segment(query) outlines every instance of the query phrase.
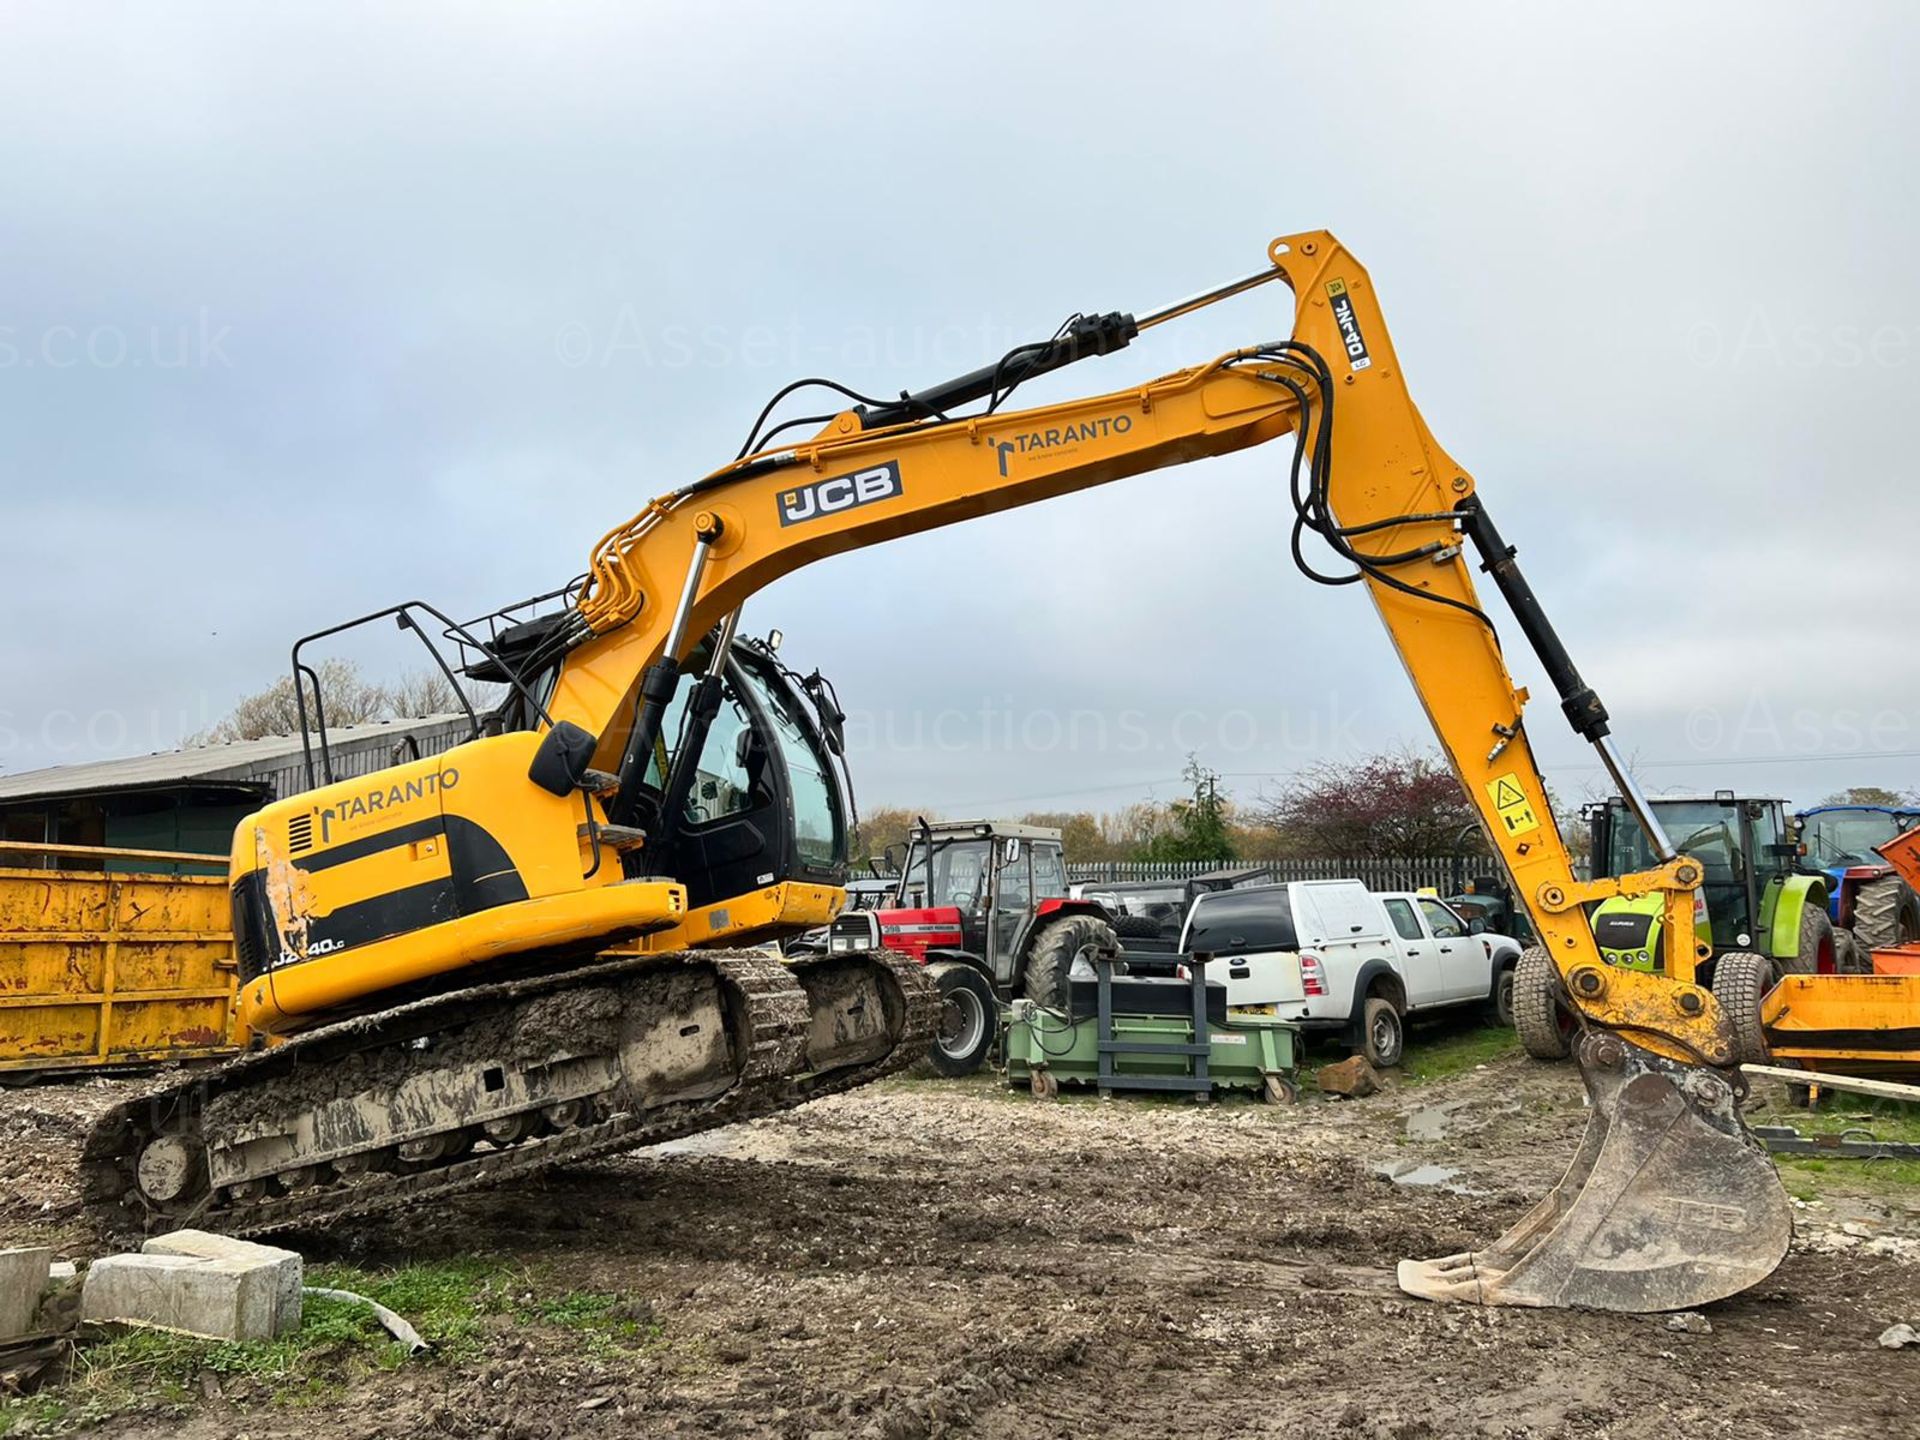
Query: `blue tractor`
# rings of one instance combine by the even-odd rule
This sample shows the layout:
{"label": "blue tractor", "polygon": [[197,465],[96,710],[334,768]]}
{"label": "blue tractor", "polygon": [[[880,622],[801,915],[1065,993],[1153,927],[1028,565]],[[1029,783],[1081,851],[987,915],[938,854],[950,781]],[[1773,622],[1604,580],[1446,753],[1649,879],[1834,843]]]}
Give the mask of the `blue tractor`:
{"label": "blue tractor", "polygon": [[1920,898],[1875,850],[1920,822],[1920,808],[1850,804],[1820,806],[1798,813],[1796,821],[1806,867],[1828,875],[1829,912],[1836,927],[1850,932],[1864,960],[1872,951],[1920,939]]}

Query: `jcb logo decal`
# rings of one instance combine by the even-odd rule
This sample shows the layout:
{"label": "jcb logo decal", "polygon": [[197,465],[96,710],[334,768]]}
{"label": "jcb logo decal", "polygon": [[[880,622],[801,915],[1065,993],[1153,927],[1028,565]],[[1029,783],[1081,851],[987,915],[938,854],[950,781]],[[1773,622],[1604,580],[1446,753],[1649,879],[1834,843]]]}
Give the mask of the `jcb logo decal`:
{"label": "jcb logo decal", "polygon": [[1327,283],[1325,288],[1330,300],[1333,315],[1352,370],[1357,371],[1370,368],[1371,360],[1367,345],[1361,333],[1352,298],[1344,281],[1334,280]]}
{"label": "jcb logo decal", "polygon": [[888,461],[881,465],[781,492],[779,499],[779,512],[783,526],[798,524],[846,511],[859,506],[900,496],[903,492],[898,462]]}

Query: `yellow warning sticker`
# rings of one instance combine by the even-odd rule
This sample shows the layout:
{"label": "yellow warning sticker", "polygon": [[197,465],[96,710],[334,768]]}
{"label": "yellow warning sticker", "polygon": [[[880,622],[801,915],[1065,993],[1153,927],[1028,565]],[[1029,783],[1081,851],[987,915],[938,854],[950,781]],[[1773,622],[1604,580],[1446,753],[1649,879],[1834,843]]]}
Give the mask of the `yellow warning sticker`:
{"label": "yellow warning sticker", "polygon": [[1510,836],[1517,836],[1539,829],[1540,822],[1519,784],[1517,774],[1509,773],[1490,782],[1486,787],[1506,834]]}

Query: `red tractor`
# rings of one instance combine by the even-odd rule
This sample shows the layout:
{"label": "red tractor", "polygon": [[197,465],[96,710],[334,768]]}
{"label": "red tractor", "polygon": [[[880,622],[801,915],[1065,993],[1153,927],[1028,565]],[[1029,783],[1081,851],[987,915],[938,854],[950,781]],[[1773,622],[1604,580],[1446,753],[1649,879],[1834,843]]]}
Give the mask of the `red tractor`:
{"label": "red tractor", "polygon": [[1023,996],[1055,1009],[1067,1009],[1072,978],[1093,978],[1092,954],[1119,946],[1108,911],[1095,901],[1070,899],[1060,832],[1051,828],[983,821],[929,823],[921,820],[902,857],[891,904],[839,916],[828,930],[830,950],[894,949],[910,954],[927,966],[945,1000],[941,1031],[928,1055],[942,1075],[959,1076],[978,1070],[997,1040],[1000,1002]]}

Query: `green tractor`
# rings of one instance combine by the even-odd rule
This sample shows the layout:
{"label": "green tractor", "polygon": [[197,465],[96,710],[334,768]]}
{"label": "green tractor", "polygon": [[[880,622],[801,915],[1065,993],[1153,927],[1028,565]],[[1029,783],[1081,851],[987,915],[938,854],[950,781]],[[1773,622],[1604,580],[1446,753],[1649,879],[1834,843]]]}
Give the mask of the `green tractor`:
{"label": "green tractor", "polygon": [[[1650,805],[1676,850],[1701,864],[1705,879],[1695,894],[1695,938],[1712,952],[1697,961],[1695,981],[1709,987],[1730,1016],[1739,1060],[1763,1060],[1768,1052],[1759,1019],[1760,1002],[1784,973],[1830,973],[1858,968],[1851,935],[1836,930],[1829,913],[1829,877],[1801,868],[1799,842],[1783,799],[1743,797],[1723,790],[1708,796],[1659,797]],[[1589,914],[1596,942],[1607,964],[1662,974],[1666,972],[1662,895],[1603,900]],[[1538,1058],[1557,1059],[1567,1055],[1574,1027],[1572,1012],[1554,991],[1557,974],[1550,965],[1516,975],[1516,1028],[1527,1050]],[[1654,869],[1658,862],[1643,830],[1621,799],[1588,806],[1593,876],[1601,879]]]}

